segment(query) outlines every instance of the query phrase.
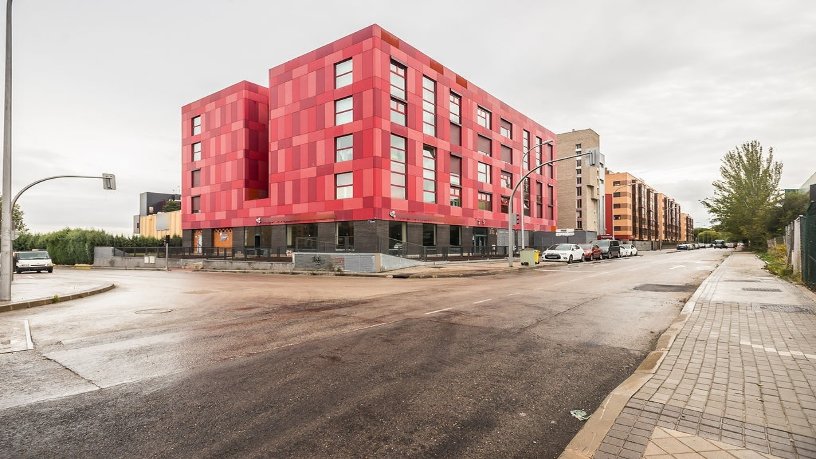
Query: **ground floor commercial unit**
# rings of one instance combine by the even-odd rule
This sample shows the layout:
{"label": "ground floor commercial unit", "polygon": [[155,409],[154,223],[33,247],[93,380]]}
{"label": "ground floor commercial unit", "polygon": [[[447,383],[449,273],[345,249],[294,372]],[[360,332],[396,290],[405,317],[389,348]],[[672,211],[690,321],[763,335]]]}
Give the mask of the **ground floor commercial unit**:
{"label": "ground floor commercial unit", "polygon": [[[230,256],[263,256],[275,257],[303,251],[326,252],[346,251],[368,253],[388,253],[402,255],[507,255],[508,228],[427,223],[412,221],[378,220],[351,221],[300,223],[198,229],[183,231],[183,246],[192,247],[194,252],[209,253],[215,249],[218,253]],[[542,249],[551,244],[565,241],[555,237],[553,231],[524,231],[524,236],[517,225],[514,231],[517,250],[522,246]],[[582,233],[579,238],[592,237]]]}

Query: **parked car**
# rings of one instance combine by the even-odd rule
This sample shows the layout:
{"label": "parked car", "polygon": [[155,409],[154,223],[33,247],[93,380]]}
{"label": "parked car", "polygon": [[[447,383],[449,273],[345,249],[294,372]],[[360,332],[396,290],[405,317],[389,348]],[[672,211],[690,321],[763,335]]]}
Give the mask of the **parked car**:
{"label": "parked car", "polygon": [[676,246],[677,251],[678,250],[690,250],[693,248],[691,244],[685,243],[681,243]]}
{"label": "parked car", "polygon": [[606,239],[602,240],[598,240],[591,243],[599,245],[598,246],[602,249],[602,258],[607,258],[607,259],[615,257],[619,258],[621,257],[620,246],[620,241],[613,239]]}
{"label": "parked car", "polygon": [[570,264],[574,261],[582,260],[584,255],[584,251],[578,244],[557,244],[549,247],[543,254],[543,259],[546,261],[565,261]]}
{"label": "parked car", "polygon": [[620,246],[620,250],[621,256],[625,257],[629,257],[632,256],[632,245],[628,244],[621,244]]}
{"label": "parked car", "polygon": [[49,254],[46,250],[35,250],[31,251],[22,251],[14,253],[14,271],[19,274],[25,271],[34,271],[38,272],[46,271],[49,273],[53,273],[53,264]]}
{"label": "parked car", "polygon": [[634,244],[630,244],[631,248],[632,256],[637,256],[638,254],[638,250]]}
{"label": "parked car", "polygon": [[600,260],[602,257],[602,251],[597,244],[592,244],[588,243],[586,244],[580,244],[580,246],[584,251],[583,260],[585,261]]}

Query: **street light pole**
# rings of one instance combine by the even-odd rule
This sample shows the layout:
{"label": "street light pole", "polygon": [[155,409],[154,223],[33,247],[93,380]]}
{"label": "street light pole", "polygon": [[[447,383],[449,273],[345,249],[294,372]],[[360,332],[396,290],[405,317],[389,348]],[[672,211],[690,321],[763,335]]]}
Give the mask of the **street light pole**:
{"label": "street light pole", "polygon": [[12,244],[11,238],[13,225],[12,218],[13,204],[11,198],[11,186],[12,176],[11,172],[12,120],[12,0],[7,0],[6,17],[5,66],[4,134],[3,144],[2,177],[2,209],[0,209],[0,253],[0,291],[0,301],[11,301]]}
{"label": "street light pole", "polygon": [[[520,217],[520,225],[521,247],[524,250],[526,242],[524,227],[524,197],[523,192],[520,201],[521,214]],[[532,148],[528,148],[526,152],[523,151],[521,167],[523,172],[524,168],[524,164],[529,161],[529,155],[530,151],[536,148],[540,148],[547,143],[551,144],[553,142],[550,140],[538,144]],[[528,183],[529,179],[525,177],[524,182]],[[529,186],[527,188],[529,191]]]}
{"label": "street light pole", "polygon": [[[595,152],[591,150],[588,152],[562,158],[547,161],[533,168],[522,177],[512,190],[509,202],[508,235],[508,263],[509,267],[513,267],[513,248],[514,244],[513,223],[513,197],[519,186],[529,175],[547,165],[557,162],[569,159],[572,159],[584,156],[590,156],[595,159]],[[551,144],[554,140],[548,140],[538,145]]]}

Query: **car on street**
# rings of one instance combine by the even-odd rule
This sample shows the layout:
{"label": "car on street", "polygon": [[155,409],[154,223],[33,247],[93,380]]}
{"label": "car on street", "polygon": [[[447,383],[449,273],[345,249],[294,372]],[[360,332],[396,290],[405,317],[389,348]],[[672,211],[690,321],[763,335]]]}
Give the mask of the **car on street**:
{"label": "car on street", "polygon": [[38,272],[46,271],[49,273],[53,273],[53,263],[48,252],[45,250],[34,250],[30,251],[22,251],[14,253],[14,269],[17,274],[27,271],[34,271]]}
{"label": "car on street", "polygon": [[596,240],[591,243],[596,244],[602,249],[602,258],[610,259],[615,257],[619,258],[621,257],[620,244],[620,240],[610,239],[605,239],[601,240]]}
{"label": "car on street", "polygon": [[584,254],[584,250],[578,244],[557,244],[549,247],[543,254],[543,259],[546,261],[565,261],[568,263],[575,261],[583,260]]}
{"label": "car on street", "polygon": [[632,256],[632,245],[628,244],[621,244],[620,248],[620,252],[622,257],[628,257]]}
{"label": "car on street", "polygon": [[693,248],[691,244],[685,243],[681,243],[676,246],[677,251],[678,250],[690,250]]}
{"label": "car on street", "polygon": [[584,250],[583,260],[586,261],[600,260],[602,257],[602,252],[599,246],[596,244],[585,243],[587,244],[578,244]]}

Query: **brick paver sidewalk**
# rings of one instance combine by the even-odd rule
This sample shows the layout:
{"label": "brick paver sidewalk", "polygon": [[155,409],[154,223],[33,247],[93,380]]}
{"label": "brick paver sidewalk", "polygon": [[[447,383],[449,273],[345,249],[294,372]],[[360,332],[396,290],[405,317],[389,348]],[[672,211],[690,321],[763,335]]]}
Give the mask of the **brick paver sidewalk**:
{"label": "brick paver sidewalk", "polygon": [[797,287],[771,276],[762,269],[763,263],[750,253],[735,253],[728,258],[703,285],[693,311],[652,378],[636,392],[616,420],[593,457],[601,459],[615,457],[708,458],[753,457],[816,458],[816,301]]}

